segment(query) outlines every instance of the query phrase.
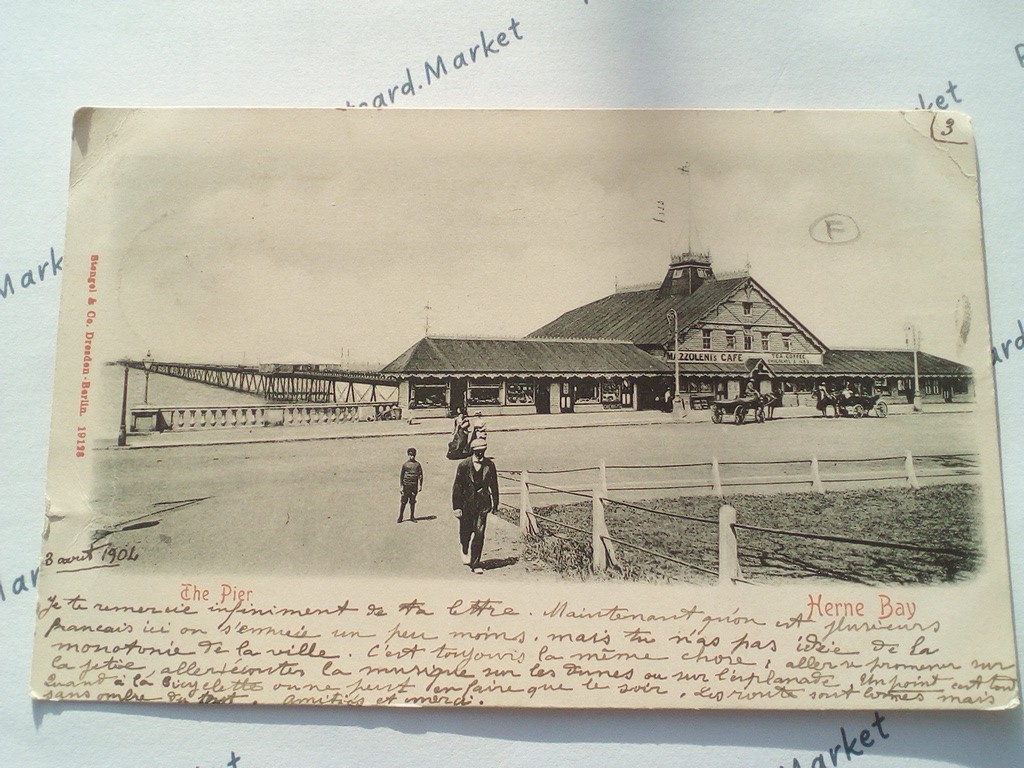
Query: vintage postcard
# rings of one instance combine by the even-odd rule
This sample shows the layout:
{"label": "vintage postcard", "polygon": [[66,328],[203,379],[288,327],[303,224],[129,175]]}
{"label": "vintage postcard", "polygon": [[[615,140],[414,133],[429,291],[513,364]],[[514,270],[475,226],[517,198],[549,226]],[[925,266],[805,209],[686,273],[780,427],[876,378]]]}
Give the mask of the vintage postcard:
{"label": "vintage postcard", "polygon": [[975,147],[968,117],[947,112],[499,111],[84,109],[76,113],[32,690],[37,699],[336,705],[653,708],[1002,709],[1018,704]]}

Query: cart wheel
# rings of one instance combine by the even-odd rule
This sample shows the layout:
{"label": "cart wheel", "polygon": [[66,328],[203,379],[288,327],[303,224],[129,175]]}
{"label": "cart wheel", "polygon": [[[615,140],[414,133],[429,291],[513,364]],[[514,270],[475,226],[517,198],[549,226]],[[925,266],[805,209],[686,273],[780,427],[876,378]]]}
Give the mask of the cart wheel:
{"label": "cart wheel", "polygon": [[718,406],[714,406],[711,413],[713,423],[718,424],[722,423],[722,411]]}
{"label": "cart wheel", "polygon": [[855,417],[860,418],[865,415],[865,411],[864,407],[860,404],[855,404],[853,408],[853,413]]}
{"label": "cart wheel", "polygon": [[874,408],[876,415],[881,418],[885,418],[888,414],[888,406],[884,401],[880,400],[875,404]]}
{"label": "cart wheel", "polygon": [[734,414],[734,420],[735,424],[739,425],[744,422],[745,414],[745,410],[742,405],[738,405],[735,409]]}

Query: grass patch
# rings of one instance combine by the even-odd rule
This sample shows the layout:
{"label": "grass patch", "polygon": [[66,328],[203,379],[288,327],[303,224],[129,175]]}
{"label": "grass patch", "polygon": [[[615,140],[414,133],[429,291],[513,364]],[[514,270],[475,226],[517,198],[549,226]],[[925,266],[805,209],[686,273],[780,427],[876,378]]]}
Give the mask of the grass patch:
{"label": "grass patch", "polygon": [[[825,579],[873,585],[894,584],[928,584],[966,581],[976,572],[982,561],[978,508],[979,490],[973,483],[932,485],[917,489],[881,488],[817,493],[730,495],[725,501],[737,509],[737,523],[768,528],[956,550],[955,555],[823,541],[756,531],[738,530],[740,562],[744,577],[755,582],[810,579]],[[605,514],[610,536],[715,572],[718,568],[718,510],[722,501],[713,497],[685,497],[639,502],[653,513],[610,504]],[[577,533],[541,522],[542,536],[527,543],[525,557],[542,562],[557,572],[576,578],[591,578],[591,539]],[[715,583],[714,577],[624,546],[616,547],[626,580]],[[539,515],[586,530],[591,528],[591,503],[584,502],[536,508]],[[656,512],[687,515],[708,520],[702,523],[667,517]],[[500,514],[517,523],[518,511],[506,509]]]}

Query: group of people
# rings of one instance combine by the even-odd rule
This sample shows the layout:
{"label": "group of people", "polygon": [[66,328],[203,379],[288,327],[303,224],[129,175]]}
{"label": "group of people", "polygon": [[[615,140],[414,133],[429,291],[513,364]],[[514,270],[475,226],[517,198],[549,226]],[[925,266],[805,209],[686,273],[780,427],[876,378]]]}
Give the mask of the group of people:
{"label": "group of people", "polygon": [[[452,510],[459,523],[459,542],[462,562],[478,575],[484,573],[481,561],[488,515],[497,511],[499,497],[497,471],[493,461],[486,455],[487,443],[486,426],[480,413],[476,414],[475,422],[471,425],[465,409],[461,409],[456,415],[452,438],[448,446],[447,459],[458,460],[452,490]],[[409,447],[406,461],[400,469],[401,502],[398,523],[402,523],[407,505],[410,521],[416,521],[415,513],[416,499],[423,486],[424,475],[422,465],[416,460],[417,450]]]}
{"label": "group of people", "polygon": [[[860,395],[859,387],[855,390],[851,383],[847,380],[838,394],[838,399],[842,401],[847,401],[855,395]],[[826,380],[820,380],[817,389],[819,395],[819,399],[833,397],[833,394]]]}

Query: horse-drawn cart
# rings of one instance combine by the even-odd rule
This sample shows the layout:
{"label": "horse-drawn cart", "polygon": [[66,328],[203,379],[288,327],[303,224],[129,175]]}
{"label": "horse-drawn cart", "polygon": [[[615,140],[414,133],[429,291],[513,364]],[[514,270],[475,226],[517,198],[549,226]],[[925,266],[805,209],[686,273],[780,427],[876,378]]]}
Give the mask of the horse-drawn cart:
{"label": "horse-drawn cart", "polygon": [[881,395],[840,394],[834,395],[826,391],[825,393],[816,392],[817,400],[817,407],[823,416],[827,415],[827,406],[833,406],[835,416],[860,418],[870,413],[880,418],[885,418],[888,414],[888,406]]}
{"label": "horse-drawn cart", "polygon": [[712,421],[717,424],[722,422],[726,418],[730,418],[737,425],[745,422],[751,414],[755,423],[763,423],[766,419],[765,406],[770,397],[753,395],[751,396],[727,400],[715,400],[712,406]]}
{"label": "horse-drawn cart", "polygon": [[853,394],[844,398],[841,394],[838,398],[836,404],[837,413],[841,416],[849,416],[860,418],[872,412],[879,418],[885,418],[888,414],[888,405],[881,399],[881,395],[873,395],[869,396]]}

